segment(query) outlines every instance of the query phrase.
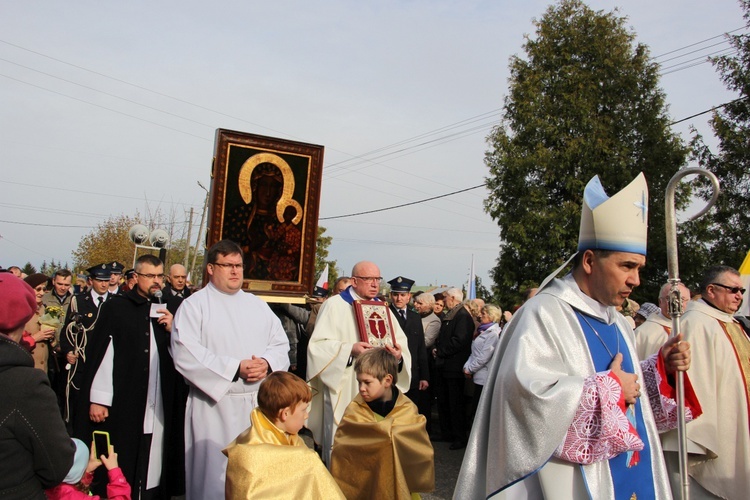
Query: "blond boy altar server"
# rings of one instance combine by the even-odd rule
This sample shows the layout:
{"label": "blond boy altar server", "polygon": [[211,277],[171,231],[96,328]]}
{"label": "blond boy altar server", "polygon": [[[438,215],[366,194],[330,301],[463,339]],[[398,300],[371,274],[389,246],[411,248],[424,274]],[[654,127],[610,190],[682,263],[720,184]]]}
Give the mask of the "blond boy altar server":
{"label": "blond boy altar server", "polygon": [[[358,385],[353,366],[354,360],[362,353],[372,348],[371,344],[361,341],[353,306],[355,300],[375,300],[382,280],[378,266],[371,262],[364,261],[355,264],[352,270],[351,285],[340,294],[330,298],[324,302],[317,317],[315,329],[309,341],[307,374],[310,384],[317,393],[313,397],[308,425],[316,441],[322,445],[324,461],[330,465],[330,453],[334,435],[347,406],[358,393]],[[389,308],[385,307],[385,312],[390,316],[396,339],[394,348],[387,348],[399,361],[399,378],[397,386],[403,392],[408,391],[410,385],[411,359],[405,335]]]}
{"label": "blond boy altar server", "polygon": [[562,279],[544,280],[538,294],[519,309],[503,334],[483,392],[455,492],[455,498],[638,499],[667,498],[671,496],[658,435],[660,429],[676,426],[676,409],[670,374],[690,367],[689,345],[678,338],[669,340],[658,353],[639,363],[632,329],[616,310],[639,284],[639,270],[645,265],[647,224],[647,185],[642,174],[610,199],[596,176],[585,187],[578,248],[571,273]]}

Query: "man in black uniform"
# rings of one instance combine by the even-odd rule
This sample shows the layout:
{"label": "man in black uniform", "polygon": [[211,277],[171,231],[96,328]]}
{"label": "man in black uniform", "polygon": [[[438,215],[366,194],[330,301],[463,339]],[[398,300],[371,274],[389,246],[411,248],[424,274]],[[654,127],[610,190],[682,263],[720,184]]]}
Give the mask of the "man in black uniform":
{"label": "man in black uniform", "polygon": [[404,277],[400,276],[389,281],[391,288],[390,299],[390,308],[397,319],[408,340],[408,348],[412,358],[412,365],[411,384],[406,396],[417,404],[420,414],[427,415],[429,401],[423,401],[422,394],[429,387],[429,373],[427,355],[424,340],[424,331],[420,315],[408,307],[411,296],[411,291],[414,281]]}
{"label": "man in black uniform", "polygon": [[[107,264],[99,264],[88,269],[88,288],[86,292],[75,294],[71,299],[66,315],[66,321],[61,331],[60,341],[61,351],[66,363],[65,368],[62,372],[63,379],[61,399],[63,406],[63,415],[69,429],[78,429],[77,420],[82,419],[84,426],[83,433],[88,429],[88,406],[84,406],[81,413],[81,405],[79,396],[86,368],[86,362],[90,353],[89,344],[92,340],[90,336],[98,318],[101,305],[110,297],[108,290],[111,273],[110,268]],[[76,435],[85,442],[90,442],[90,435],[81,435]]]}
{"label": "man in black uniform", "polygon": [[111,273],[109,285],[109,293],[113,295],[123,295],[124,291],[120,285],[124,269],[124,265],[116,261],[114,261],[109,264],[110,271]]}

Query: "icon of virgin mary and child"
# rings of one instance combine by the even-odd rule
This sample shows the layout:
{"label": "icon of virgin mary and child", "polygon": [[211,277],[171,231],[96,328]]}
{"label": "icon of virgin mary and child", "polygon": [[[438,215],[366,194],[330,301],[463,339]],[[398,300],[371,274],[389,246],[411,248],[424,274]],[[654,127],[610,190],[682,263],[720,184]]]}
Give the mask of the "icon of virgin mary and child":
{"label": "icon of virgin mary and child", "polygon": [[302,232],[299,226],[303,215],[302,207],[293,197],[295,181],[289,164],[279,156],[271,153],[258,153],[249,158],[242,166],[239,173],[238,184],[241,197],[244,203],[232,210],[225,219],[222,237],[235,241],[242,247],[244,254],[244,278],[254,280],[289,281],[299,281],[302,240]]}

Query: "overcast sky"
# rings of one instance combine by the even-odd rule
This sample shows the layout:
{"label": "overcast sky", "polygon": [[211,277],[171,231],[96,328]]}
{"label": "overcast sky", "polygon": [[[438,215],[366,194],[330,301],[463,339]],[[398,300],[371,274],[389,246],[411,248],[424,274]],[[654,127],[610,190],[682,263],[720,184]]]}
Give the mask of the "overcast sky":
{"label": "overcast sky", "polygon": [[[549,2],[532,0],[494,1],[189,1],[152,2],[0,0],[0,266],[39,264],[52,259],[73,263],[71,254],[81,237],[108,216],[162,209],[186,224],[188,207],[196,208],[196,230],[205,193],[196,182],[209,186],[215,128],[224,128],[323,145],[326,149],[320,219],[412,202],[483,184],[487,171],[483,162],[488,132],[498,121],[507,86],[509,56],[521,53],[524,34],[533,33],[532,19],[541,17]],[[457,285],[466,282],[473,254],[477,273],[486,284],[498,254],[499,228],[483,210],[484,187],[438,200],[376,214],[320,221],[333,239],[329,255],[346,275],[357,260],[375,260],[386,280],[402,274],[422,285]],[[724,88],[711,64],[703,63],[707,54],[729,49],[720,34],[745,26],[737,0],[621,0],[620,11],[663,68],[662,86],[675,121],[735,98]],[[706,114],[674,127],[688,141],[690,123],[709,136]],[[591,8],[610,10],[616,3],[589,0]]]}

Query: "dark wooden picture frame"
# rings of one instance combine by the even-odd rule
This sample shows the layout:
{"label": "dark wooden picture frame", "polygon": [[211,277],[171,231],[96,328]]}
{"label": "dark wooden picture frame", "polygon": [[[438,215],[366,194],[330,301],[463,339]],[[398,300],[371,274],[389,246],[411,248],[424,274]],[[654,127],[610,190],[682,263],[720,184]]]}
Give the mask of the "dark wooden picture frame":
{"label": "dark wooden picture frame", "polygon": [[390,310],[386,302],[378,301],[374,301],[355,300],[353,305],[361,342],[366,342],[375,347],[383,347],[388,346],[393,347],[395,343],[395,330],[391,320]]}
{"label": "dark wooden picture frame", "polygon": [[209,226],[206,248],[223,239],[230,239],[238,243],[244,250],[243,289],[254,293],[271,302],[299,302],[307,294],[311,293],[314,283],[314,271],[324,147],[310,144],[222,129],[217,129],[210,195]]}

